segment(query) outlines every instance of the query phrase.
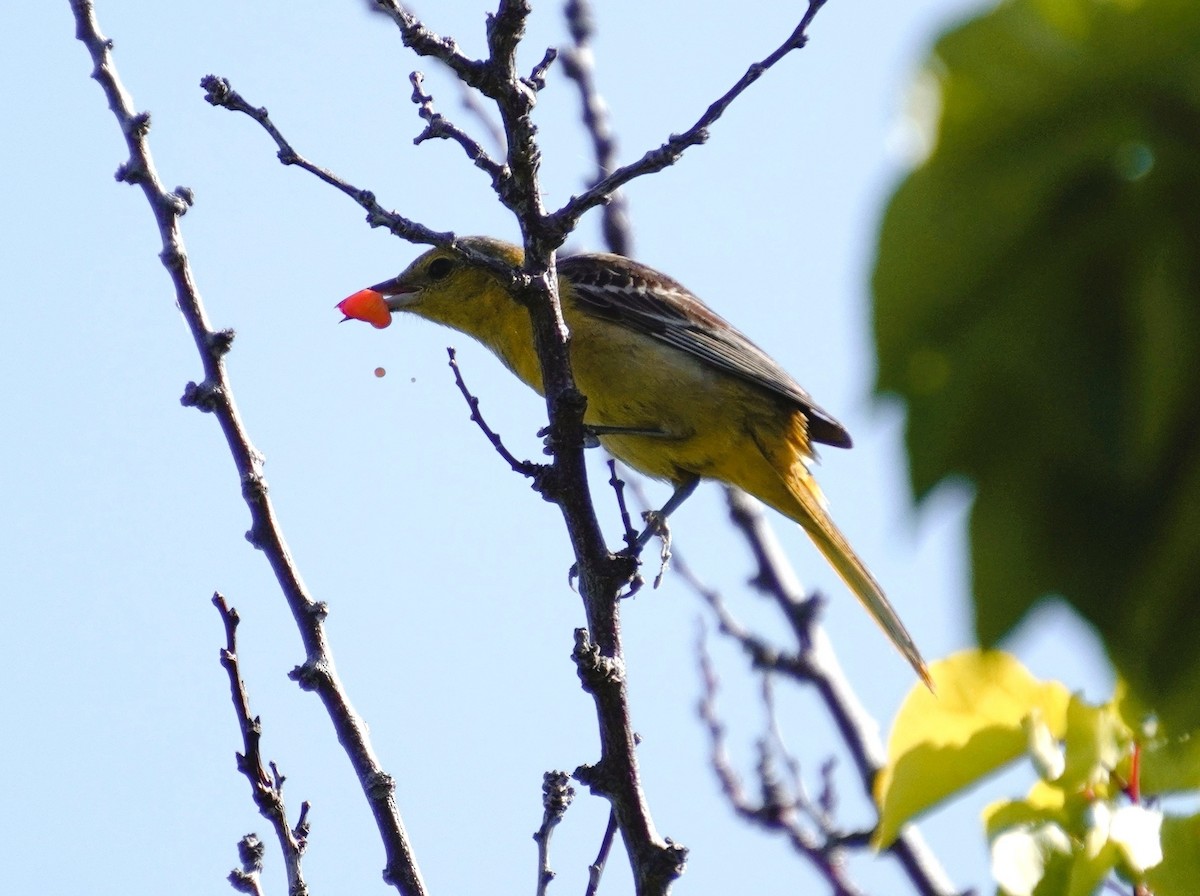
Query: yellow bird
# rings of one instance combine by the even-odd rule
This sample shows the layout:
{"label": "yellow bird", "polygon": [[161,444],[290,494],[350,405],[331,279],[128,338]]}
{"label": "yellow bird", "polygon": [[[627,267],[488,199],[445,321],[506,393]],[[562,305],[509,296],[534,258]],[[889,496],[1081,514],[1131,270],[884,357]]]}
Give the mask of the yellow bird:
{"label": "yellow bird", "polygon": [[[930,678],[920,653],[883,591],[830,518],[808,465],[814,459],[813,442],[849,449],[852,440],[841,424],[819,407],[782,367],[674,279],[625,257],[609,254],[581,254],[557,260],[558,285],[563,316],[570,330],[570,358],[575,381],[587,399],[585,423],[611,455],[644,474],[670,482],[676,491],[664,511],[668,512],[689,495],[700,479],[713,479],[740,488],[800,524],[901,653],[927,684]],[[541,394],[542,380],[529,315],[497,275],[451,251],[437,247],[418,257],[400,276],[354,294],[337,306],[346,316],[386,327],[394,312],[409,312],[460,331],[486,345],[522,381]],[[487,237],[467,237],[458,244],[517,268],[523,263],[521,248]]]}

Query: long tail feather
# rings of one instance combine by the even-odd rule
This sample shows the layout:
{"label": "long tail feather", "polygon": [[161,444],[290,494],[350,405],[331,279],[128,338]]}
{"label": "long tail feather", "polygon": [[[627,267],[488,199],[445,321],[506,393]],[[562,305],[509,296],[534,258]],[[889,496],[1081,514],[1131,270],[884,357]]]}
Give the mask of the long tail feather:
{"label": "long tail feather", "polygon": [[799,506],[800,513],[786,513],[799,523],[898,650],[909,662],[925,684],[932,692],[933,684],[925,663],[914,641],[879,585],[825,510],[820,494],[806,469],[798,464],[785,479],[788,490]]}

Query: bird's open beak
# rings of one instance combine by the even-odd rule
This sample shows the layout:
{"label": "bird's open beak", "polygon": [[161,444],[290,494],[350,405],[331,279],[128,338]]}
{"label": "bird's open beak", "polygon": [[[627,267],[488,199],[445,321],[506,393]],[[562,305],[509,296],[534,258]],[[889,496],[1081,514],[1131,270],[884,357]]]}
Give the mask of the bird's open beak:
{"label": "bird's open beak", "polygon": [[392,312],[403,308],[410,300],[415,291],[412,287],[400,283],[397,277],[359,291],[345,299],[336,306],[344,315],[343,321],[352,319],[364,321],[379,329],[385,328],[391,324]]}

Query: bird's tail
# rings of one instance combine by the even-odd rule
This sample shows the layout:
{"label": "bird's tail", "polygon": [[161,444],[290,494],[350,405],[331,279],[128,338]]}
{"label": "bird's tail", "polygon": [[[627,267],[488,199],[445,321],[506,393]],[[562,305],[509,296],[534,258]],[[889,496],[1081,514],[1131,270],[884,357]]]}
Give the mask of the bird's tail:
{"label": "bird's tail", "polygon": [[791,496],[799,507],[790,509],[778,508],[801,525],[812,540],[898,650],[910,663],[927,687],[933,690],[932,680],[925,663],[914,641],[879,585],[829,516],[819,489],[805,466],[797,462],[782,478]]}

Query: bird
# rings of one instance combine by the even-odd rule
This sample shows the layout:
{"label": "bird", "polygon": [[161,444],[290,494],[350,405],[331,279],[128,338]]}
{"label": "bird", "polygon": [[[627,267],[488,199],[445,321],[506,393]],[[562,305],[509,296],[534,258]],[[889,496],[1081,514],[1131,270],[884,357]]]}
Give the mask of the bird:
{"label": "bird", "polygon": [[[772,358],[676,280],[628,257],[605,253],[569,254],[556,262],[561,311],[570,333],[570,362],[576,385],[588,399],[583,424],[611,455],[642,474],[671,483],[675,491],[660,513],[670,513],[704,480],[715,480],[745,491],[800,525],[920,678],[931,687],[928,669],[915,643],[881,587],[832,520],[810,467],[816,459],[814,443],[850,449],[851,435]],[[467,334],[491,350],[510,371],[539,394],[545,393],[528,310],[516,298],[509,280],[451,248],[436,247],[419,256],[400,275],[357,292],[337,304],[344,317],[386,328],[396,313],[413,314]],[[520,247],[489,237],[460,237],[455,244],[510,268],[520,268],[525,254]]]}

